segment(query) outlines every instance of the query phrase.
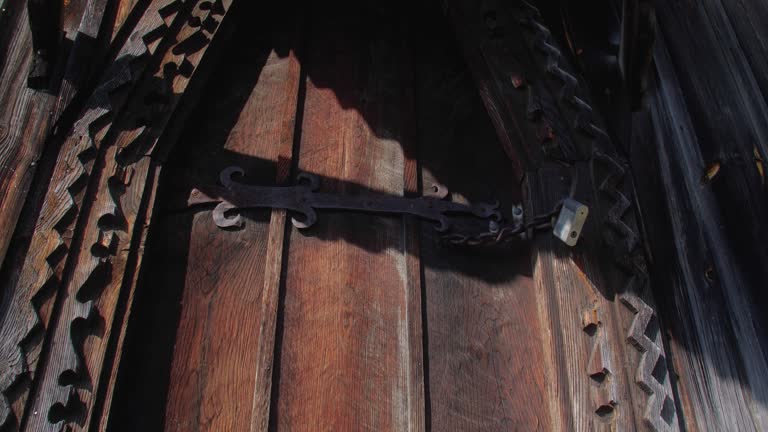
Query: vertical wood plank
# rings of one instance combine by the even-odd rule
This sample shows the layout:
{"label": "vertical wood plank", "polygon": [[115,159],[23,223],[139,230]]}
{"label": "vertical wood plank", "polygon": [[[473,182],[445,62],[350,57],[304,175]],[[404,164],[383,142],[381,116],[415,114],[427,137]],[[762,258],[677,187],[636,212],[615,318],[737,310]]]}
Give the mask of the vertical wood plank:
{"label": "vertical wood plank", "polygon": [[[659,32],[664,38],[670,67],[679,77],[678,82],[692,123],[701,159],[700,176],[717,163],[719,168],[717,176],[705,182],[703,187],[712,193],[719,213],[720,227],[731,246],[728,255],[732,256],[735,267],[719,270],[713,277],[737,272],[744,281],[738,289],[725,280],[721,282],[729,307],[740,312],[733,315],[737,333],[755,337],[761,351],[744,357],[744,361],[751,362],[755,355],[765,358],[768,351],[768,323],[762,312],[768,304],[768,296],[763,288],[768,276],[768,252],[764,246],[768,241],[768,228],[763,224],[751,224],[744,221],[768,220],[768,207],[764,162],[768,157],[768,101],[760,86],[766,86],[764,59],[753,42],[744,39],[746,22],[766,15],[766,5],[757,5],[741,12],[749,17],[732,14],[741,2],[705,1],[692,5],[680,0],[658,4]],[[749,35],[758,40],[766,36],[762,29]],[[753,363],[744,370],[749,374],[760,366]],[[691,65],[697,65],[696,73],[691,73]],[[717,250],[722,250],[719,244],[710,246]],[[750,378],[757,381],[760,372]]]}
{"label": "vertical wood plank", "polygon": [[[440,244],[433,227],[423,223],[422,264],[424,273],[429,379],[429,401],[432,430],[535,431],[553,430],[546,377],[553,373],[542,350],[542,330],[537,315],[536,289],[531,278],[530,255],[526,247],[500,252],[464,250]],[[461,52],[452,42],[451,29],[446,21],[421,19],[427,28],[419,46],[418,95],[419,149],[424,190],[429,190],[433,184],[443,184],[453,195],[454,200],[477,202],[500,202],[502,211],[509,219],[512,205],[520,202],[521,196],[513,162],[508,159],[483,106]]]}
{"label": "vertical wood plank", "polygon": [[[165,430],[264,430],[268,420],[271,371],[285,217],[284,212],[252,211],[243,231],[224,231],[214,225],[209,212],[198,213],[193,220],[180,318],[177,331],[166,409]],[[220,124],[216,115],[206,120],[211,114],[204,106],[224,94],[249,90],[249,95],[232,129],[227,131],[191,128],[182,140],[190,140],[200,157],[188,156],[181,166],[185,181],[193,185],[199,181],[215,183],[220,170],[235,163],[246,170],[245,181],[263,184],[274,182],[277,167],[278,181],[285,180],[292,147],[299,81],[299,63],[292,50],[296,35],[291,18],[278,21],[287,28],[269,25],[266,30],[275,30],[286,41],[246,28],[237,38],[258,38],[259,44],[234,65],[230,56],[225,72],[212,78],[217,84],[208,90],[208,95],[196,118],[199,124]],[[217,141],[212,135],[226,133],[226,141],[221,151],[210,146]],[[219,102],[222,112],[232,112],[226,100]],[[237,86],[258,81],[250,90]],[[229,49],[229,56],[241,52]]]}
{"label": "vertical wood plank", "polygon": [[27,88],[26,81],[32,58],[31,40],[26,11],[26,2],[17,2],[11,10],[5,5],[3,25],[8,32],[0,59],[2,63],[2,71],[0,75],[0,106],[4,108],[0,113],[0,228],[0,260],[4,259],[37,163],[43,148],[43,144],[51,124],[48,112],[55,100],[55,96]]}
{"label": "vertical wood plank", "polygon": [[695,109],[684,95],[664,35],[659,35],[654,57],[658,78],[652,81],[649,103],[650,116],[648,137],[640,145],[657,146],[659,181],[664,192],[664,201],[659,204],[669,219],[669,243],[656,243],[667,248],[657,253],[662,276],[671,280],[663,304],[675,318],[668,320],[673,365],[678,379],[683,417],[688,430],[764,430],[766,421],[765,390],[768,386],[765,358],[751,316],[754,305],[746,302],[749,291],[748,283],[724,236],[717,197],[712,189],[701,183],[701,174],[706,164],[698,135],[699,129],[689,111]]}
{"label": "vertical wood plank", "polygon": [[[254,393],[252,406],[250,432],[268,431],[273,384],[275,345],[282,272],[284,261],[287,211],[280,209],[272,209],[270,218],[265,261],[265,274],[261,299],[259,335],[255,365]],[[284,130],[285,139],[281,140],[276,155],[277,170],[276,184],[284,184],[290,181],[289,177],[293,158],[293,142],[299,138],[295,136],[295,122],[299,119],[301,106],[297,98],[304,96],[300,93],[301,77],[300,73],[301,65],[294,52],[291,53],[288,75],[291,81],[281,89],[284,99],[294,95],[293,104],[285,104],[283,115],[292,119],[291,126],[294,130]],[[297,45],[301,35],[299,31],[295,38]],[[298,23],[302,21],[294,17]]]}
{"label": "vertical wood plank", "polygon": [[[323,212],[310,232],[291,231],[286,274],[279,371],[273,425],[278,430],[306,429],[319,430],[420,430],[424,427],[411,407],[420,399],[419,375],[412,368],[413,344],[421,344],[412,333],[412,296],[406,243],[402,218]],[[400,195],[405,191],[403,146],[407,144],[407,112],[412,101],[412,72],[397,15],[378,16],[384,12],[375,6],[357,5],[342,10],[319,4],[311,10],[306,62],[308,77],[298,169],[318,174],[322,179],[321,190],[351,195],[363,191]]]}

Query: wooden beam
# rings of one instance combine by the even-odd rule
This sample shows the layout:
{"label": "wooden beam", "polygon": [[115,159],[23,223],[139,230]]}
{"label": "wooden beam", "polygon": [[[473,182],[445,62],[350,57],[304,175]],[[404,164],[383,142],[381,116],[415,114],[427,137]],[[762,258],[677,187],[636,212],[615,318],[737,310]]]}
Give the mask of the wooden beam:
{"label": "wooden beam", "polygon": [[[665,322],[669,326],[671,358],[679,383],[682,413],[689,430],[711,429],[764,430],[766,415],[763,403],[768,371],[760,341],[759,330],[751,318],[757,311],[750,300],[752,295],[742,267],[725,238],[717,195],[709,184],[702,184],[702,176],[707,166],[699,136],[701,127],[690,113],[697,101],[684,95],[666,39],[662,34],[657,40],[655,62],[658,78],[652,79],[649,95],[649,118],[646,124],[635,125],[635,130],[645,126],[646,136],[635,134],[634,148],[656,147],[639,175],[648,176],[648,166],[658,166],[658,193],[643,187],[640,197],[650,212],[663,215],[661,221],[648,225],[659,277],[667,288],[660,304],[675,317]],[[660,228],[669,225],[668,231]]]}
{"label": "wooden beam", "polygon": [[[727,297],[735,310],[750,303],[755,305],[750,313],[755,320],[762,321],[757,327],[765,329],[768,322],[762,318],[762,311],[768,304],[768,296],[763,287],[768,277],[768,226],[744,222],[768,219],[768,203],[764,162],[768,157],[768,101],[760,86],[765,87],[765,60],[757,49],[765,30],[759,30],[748,36],[749,23],[766,16],[766,6],[755,4],[753,8],[742,2],[736,1],[726,7],[720,0],[707,0],[691,8],[679,1],[666,2],[658,5],[659,30],[668,54],[669,69],[676,74],[692,125],[702,163],[699,174],[706,188],[714,194],[725,236],[732,245],[730,252],[744,281],[744,289],[731,292]],[[762,352],[768,352],[768,338],[764,329],[759,336]],[[705,172],[717,166],[716,176],[708,179]],[[691,73],[691,67],[696,67],[696,73]],[[711,245],[719,250],[721,245]]]}

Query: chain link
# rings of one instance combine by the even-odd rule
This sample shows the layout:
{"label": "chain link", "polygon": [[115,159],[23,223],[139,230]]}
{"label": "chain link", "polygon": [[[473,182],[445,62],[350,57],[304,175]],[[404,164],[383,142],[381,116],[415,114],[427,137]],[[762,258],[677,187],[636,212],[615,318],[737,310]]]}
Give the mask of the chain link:
{"label": "chain link", "polygon": [[450,233],[440,236],[441,243],[451,246],[479,248],[490,247],[501,247],[516,243],[532,238],[534,233],[543,231],[552,230],[554,219],[560,212],[559,204],[554,211],[536,216],[530,221],[526,223],[519,222],[502,226],[492,226],[488,231],[474,235],[469,235],[458,233]]}

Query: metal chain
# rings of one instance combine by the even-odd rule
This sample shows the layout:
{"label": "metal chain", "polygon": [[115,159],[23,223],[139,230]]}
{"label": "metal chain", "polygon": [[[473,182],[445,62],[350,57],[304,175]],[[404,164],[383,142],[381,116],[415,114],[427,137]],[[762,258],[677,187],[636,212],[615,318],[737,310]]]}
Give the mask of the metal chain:
{"label": "metal chain", "polygon": [[440,242],[447,245],[462,247],[501,247],[516,243],[532,238],[534,233],[544,231],[551,230],[553,226],[553,220],[559,213],[561,204],[558,204],[552,212],[536,216],[526,223],[519,222],[500,226],[493,221],[488,231],[474,235],[467,235],[459,233],[450,233],[440,236]]}

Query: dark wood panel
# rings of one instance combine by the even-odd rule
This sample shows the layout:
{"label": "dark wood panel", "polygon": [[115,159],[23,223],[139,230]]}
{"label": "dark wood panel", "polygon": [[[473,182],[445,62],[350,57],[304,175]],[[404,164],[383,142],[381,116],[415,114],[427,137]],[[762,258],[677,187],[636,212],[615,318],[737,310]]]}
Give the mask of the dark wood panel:
{"label": "dark wood panel", "polygon": [[[409,322],[412,307],[418,307],[409,278],[409,262],[402,218],[322,212],[316,225],[306,233],[292,229],[285,273],[285,290],[282,313],[279,373],[276,382],[273,427],[278,430],[421,430],[419,407],[422,398],[418,372],[411,353],[422,343]],[[413,185],[413,178],[406,181],[404,148],[409,137],[408,114],[412,109],[412,70],[397,12],[360,4],[342,9],[316,4],[309,13],[307,56],[302,59],[308,74],[298,169],[315,173],[322,177],[321,190],[351,195],[366,190],[398,196]]]}
{"label": "dark wood panel", "polygon": [[[537,298],[532,278],[530,255],[527,247],[496,253],[460,249],[439,245],[435,230],[427,224],[423,227],[422,262],[424,272],[428,358],[429,405],[432,430],[472,430],[495,431],[524,430],[553,430],[550,414],[550,395],[546,382],[551,371],[543,349],[544,339],[537,312]],[[512,161],[507,157],[491,123],[458,47],[451,39],[451,29],[445,21],[430,24],[419,46],[418,93],[419,148],[424,190],[439,182],[454,193],[454,198],[474,202],[499,200],[506,217],[510,219],[512,205],[521,202],[521,193]]]}
{"label": "dark wood panel", "polygon": [[[750,40],[744,40],[744,49],[738,37],[744,38],[746,21],[756,19],[765,14],[766,5],[755,6],[753,11],[745,12],[750,18],[727,15],[723,1],[709,1],[697,3],[693,7],[685,1],[670,1],[658,5],[659,29],[664,39],[671,70],[679,77],[677,81],[689,115],[701,160],[697,167],[703,179],[708,169],[718,168],[711,178],[706,178],[702,187],[713,194],[724,244],[713,244],[706,246],[719,251],[727,250],[733,261],[732,266],[721,267],[721,258],[711,257],[718,262],[713,277],[722,280],[726,300],[732,309],[737,333],[755,336],[765,360],[768,349],[768,324],[762,312],[768,304],[768,295],[763,287],[768,277],[768,250],[764,247],[768,239],[768,228],[765,224],[744,222],[768,220],[768,205],[764,161],[768,156],[768,105],[760,86],[765,84],[762,55]],[[729,274],[736,274],[744,281],[737,290],[727,279]],[[726,8],[732,12],[742,2],[733,2]],[[684,164],[694,168],[691,161],[679,161]],[[761,31],[751,36],[759,40]]]}
{"label": "dark wood panel", "polygon": [[[525,165],[528,212],[532,216],[549,213],[569,192],[569,185],[574,183],[574,197],[590,206],[590,216],[579,244],[571,250],[542,232],[533,242],[534,277],[543,332],[551,347],[544,350],[553,377],[545,382],[557,402],[550,404],[553,427],[590,430],[646,428],[673,430],[679,428],[670,376],[665,365],[664,339],[656,324],[655,304],[648,281],[647,268],[634,210],[632,186],[625,163],[618,156],[575,73],[537,10],[527,3],[485,2],[481,4],[458,0],[449,2],[451,18],[479,87],[488,90],[480,92],[499,135],[512,135],[507,140],[534,159]],[[517,133],[511,124],[528,133]]]}
{"label": "dark wood panel", "polygon": [[[640,197],[644,206],[658,215],[649,226],[658,277],[666,283],[661,302],[666,312],[673,366],[679,382],[681,408],[687,426],[692,430],[763,430],[765,418],[766,363],[751,315],[755,312],[747,279],[729,245],[718,208],[718,195],[701,179],[708,167],[698,135],[702,131],[689,111],[694,101],[686,98],[670,55],[665,37],[659,36],[654,60],[659,78],[652,80],[648,119],[635,127],[639,132],[635,133],[633,148],[656,148],[648,157],[658,169],[659,196],[651,190],[641,190]],[[718,181],[723,172],[712,179]]]}

